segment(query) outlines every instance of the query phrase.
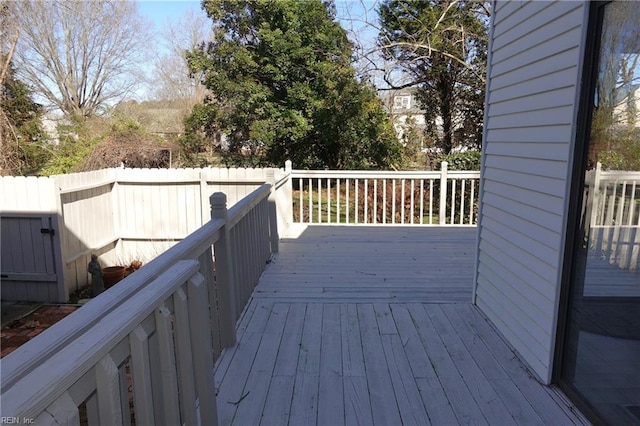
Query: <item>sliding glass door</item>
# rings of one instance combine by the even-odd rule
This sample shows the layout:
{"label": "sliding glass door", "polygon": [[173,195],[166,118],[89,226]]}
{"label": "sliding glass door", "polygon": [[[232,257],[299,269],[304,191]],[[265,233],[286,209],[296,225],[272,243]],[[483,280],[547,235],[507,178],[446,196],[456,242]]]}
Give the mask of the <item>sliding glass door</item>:
{"label": "sliding glass door", "polygon": [[583,100],[582,111],[587,119],[579,167],[584,171],[584,183],[580,189],[581,203],[576,204],[577,225],[570,258],[572,263],[559,380],[561,387],[570,395],[582,402],[583,409],[596,419],[611,424],[640,424],[640,32],[640,3],[623,1],[593,5],[594,19],[590,28],[593,45],[591,56],[592,75],[584,82],[589,92]]}

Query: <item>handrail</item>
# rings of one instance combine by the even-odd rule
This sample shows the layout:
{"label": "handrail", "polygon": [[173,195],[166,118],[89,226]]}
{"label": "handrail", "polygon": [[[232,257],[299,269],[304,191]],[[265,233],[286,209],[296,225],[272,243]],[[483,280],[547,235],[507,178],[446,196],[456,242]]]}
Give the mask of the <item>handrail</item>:
{"label": "handrail", "polygon": [[[354,170],[347,171],[327,170],[292,170],[292,178],[323,178],[328,177],[337,178],[335,177],[353,179],[357,178],[362,179],[417,179],[421,178],[428,179],[435,179],[441,177],[441,171],[376,171]],[[479,171],[449,171],[448,172],[450,178],[475,178],[479,176]]]}

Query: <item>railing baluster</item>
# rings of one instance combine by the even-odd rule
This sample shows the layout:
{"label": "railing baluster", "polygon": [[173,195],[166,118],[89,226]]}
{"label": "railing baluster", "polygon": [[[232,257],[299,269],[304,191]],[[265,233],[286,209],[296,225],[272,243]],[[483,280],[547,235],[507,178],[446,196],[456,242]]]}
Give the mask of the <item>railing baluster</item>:
{"label": "railing baluster", "polygon": [[209,331],[209,307],[207,301],[207,288],[206,283],[202,275],[197,274],[188,281],[189,319],[191,330],[191,338],[197,395],[200,402],[200,424],[217,426],[217,412],[215,388],[213,372],[214,359],[212,353],[212,344]]}
{"label": "railing baluster", "polygon": [[303,212],[304,196],[303,198],[304,192],[303,179],[299,177],[299,218],[298,222],[300,223],[304,223]]}
{"label": "railing baluster", "polygon": [[460,219],[459,224],[463,225],[464,217],[464,208],[465,202],[464,204],[465,198],[465,189],[466,179],[462,179],[461,182],[461,188],[460,209]]}
{"label": "railing baluster", "polygon": [[392,224],[396,223],[395,219],[396,207],[396,181],[394,178],[392,181]]}
{"label": "railing baluster", "polygon": [[[160,377],[162,392],[163,421],[167,424],[175,425],[180,424],[179,405],[176,396],[178,394],[175,355],[175,351],[173,341],[171,319],[171,313],[164,305],[155,310],[156,333],[158,337],[160,368]],[[103,424],[117,424],[113,422],[100,422]],[[100,404],[100,411],[102,415],[102,404]]]}
{"label": "railing baluster", "polygon": [[456,184],[456,179],[451,179],[452,184],[451,199],[451,222],[452,226],[455,222],[455,204]]}
{"label": "railing baluster", "polygon": [[85,403],[87,415],[88,424],[91,425],[96,424],[100,424],[100,418],[98,404],[98,397],[94,393]]}
{"label": "railing baluster", "polygon": [[131,350],[131,367],[134,395],[134,400],[136,423],[143,425],[151,425],[155,424],[151,382],[151,372],[149,354],[149,346],[148,337],[142,326],[137,326],[129,335],[129,339]]}
{"label": "railing baluster", "polygon": [[318,188],[318,223],[322,223],[323,222],[322,215],[322,182],[321,178],[317,178]]}
{"label": "railing baluster", "polygon": [[345,183],[346,191],[346,203],[345,201],[346,209],[346,221],[347,225],[349,223],[350,215],[350,201],[349,197],[350,183],[348,178],[347,178]]}
{"label": "railing baluster", "polygon": [[308,223],[313,223],[312,217],[313,211],[313,180],[314,179],[310,178],[308,179],[309,185],[309,209],[308,216],[309,214]]}
{"label": "railing baluster", "polygon": [[245,297],[243,298],[243,302],[248,301],[251,296],[253,289],[251,271],[248,264],[251,244],[251,231],[249,221],[246,215],[238,224],[241,230],[242,237],[240,241],[241,249],[242,269],[244,273],[243,276],[243,283],[245,290]]}
{"label": "railing baluster", "polygon": [[[615,198],[617,206],[616,213],[614,220],[614,225],[612,239],[612,249],[610,255],[610,263],[613,264],[617,262],[617,259],[621,253],[622,249],[622,245],[620,242],[620,225],[622,224],[624,212],[625,198],[626,188],[627,182],[625,179],[622,184],[621,192],[619,196]],[[616,186],[617,188],[618,181],[616,181]]]}
{"label": "railing baluster", "polygon": [[327,178],[327,223],[331,223],[331,178]]}
{"label": "railing baluster", "polygon": [[471,179],[470,204],[469,207],[470,218],[469,223],[471,225],[475,224],[474,223],[474,216],[475,196],[475,179]]}
{"label": "railing baluster", "polygon": [[127,369],[126,363],[118,367],[120,390],[120,405],[122,408],[122,426],[131,426],[131,415],[129,407],[129,391]]}
{"label": "railing baluster", "polygon": [[447,198],[448,178],[447,179],[448,171],[448,164],[445,160],[441,163],[440,180],[440,187],[439,220],[439,225],[442,225],[446,223],[446,202]]}
{"label": "railing baluster", "polygon": [[411,192],[410,201],[410,213],[411,217],[410,222],[412,225],[414,222],[414,189],[415,180],[411,178],[411,184],[410,188]]}
{"label": "railing baluster", "polygon": [[363,197],[364,209],[364,219],[363,221],[366,225],[368,222],[368,180],[364,178],[364,193]]}
{"label": "railing baluster", "polygon": [[121,424],[123,420],[123,412],[121,404],[120,390],[119,377],[120,379],[118,368],[110,354],[106,354],[98,363],[95,368],[97,391],[97,397],[99,412],[100,424],[110,425]]}
{"label": "railing baluster", "polygon": [[[44,411],[34,419],[29,419],[30,421],[24,423],[39,425],[43,424],[58,425],[80,425],[80,420],[79,411],[68,392],[66,392],[54,402]],[[23,419],[17,418],[16,424],[20,424]]]}
{"label": "railing baluster", "polygon": [[429,225],[433,224],[433,192],[434,180],[430,178],[430,184],[429,182],[430,187],[429,198]]}
{"label": "railing baluster", "polygon": [[424,179],[420,179],[420,219],[419,223],[423,225],[424,219]]}
{"label": "railing baluster", "polygon": [[193,364],[191,348],[191,341],[189,331],[188,305],[187,296],[182,288],[178,288],[173,297],[175,316],[176,354],[178,369],[180,405],[181,409],[183,423],[197,425],[195,385],[195,380],[192,365]]}
{"label": "railing baluster", "polygon": [[377,179],[373,179],[373,193],[374,191],[373,200],[373,221],[372,221],[375,225],[377,222]]}
{"label": "railing baluster", "polygon": [[386,224],[387,220],[387,196],[386,198],[387,192],[387,187],[386,182],[387,184],[387,178],[383,179],[383,209],[382,220],[383,224]]}
{"label": "railing baluster", "polygon": [[628,226],[632,226],[633,225],[633,221],[635,210],[636,202],[635,198],[637,181],[633,181],[632,184],[631,195],[629,204],[628,221]]}
{"label": "railing baluster", "polygon": [[400,223],[404,223],[404,216],[405,212],[404,209],[406,196],[405,191],[404,179],[400,179],[400,201],[402,208],[402,213],[400,216]]}
{"label": "railing baluster", "polygon": [[336,193],[336,223],[340,223],[340,202],[341,198],[340,183],[341,179],[337,177],[336,182],[336,188],[337,186]]}
{"label": "railing baluster", "polygon": [[355,220],[355,224],[358,224],[359,214],[359,207],[358,203],[359,195],[359,181],[356,177],[355,182],[355,202],[354,206],[355,210],[354,212]]}

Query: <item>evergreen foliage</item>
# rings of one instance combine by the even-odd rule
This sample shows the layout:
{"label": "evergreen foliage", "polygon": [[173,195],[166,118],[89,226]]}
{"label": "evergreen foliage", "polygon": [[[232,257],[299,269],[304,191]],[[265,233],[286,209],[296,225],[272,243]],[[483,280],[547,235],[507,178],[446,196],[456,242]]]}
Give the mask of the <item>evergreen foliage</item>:
{"label": "evergreen foliage", "polygon": [[464,152],[456,152],[443,157],[438,162],[437,170],[439,170],[443,161],[448,162],[448,170],[471,171],[479,171],[481,168],[481,152],[477,151],[468,151]]}
{"label": "evergreen foliage", "polygon": [[47,159],[46,142],[46,135],[41,124],[43,110],[42,106],[34,101],[31,89],[23,82],[16,78],[14,68],[9,65],[1,90],[0,99],[0,108],[2,115],[2,167],[2,173],[19,175],[24,174],[31,174],[38,170]]}
{"label": "evergreen foliage", "polygon": [[213,23],[213,40],[187,54],[192,73],[204,72],[204,84],[214,95],[203,104],[196,106],[185,122],[188,142],[192,149],[199,149],[204,142],[195,135],[202,131],[211,140],[220,132],[226,135],[229,145],[228,160],[234,164],[253,165],[281,165],[289,158],[297,168],[323,169],[388,168],[401,163],[402,151],[381,102],[372,88],[358,81],[351,63],[352,47],[344,31],[336,20],[332,4],[316,0],[298,1],[246,0],[208,0],[202,4]]}

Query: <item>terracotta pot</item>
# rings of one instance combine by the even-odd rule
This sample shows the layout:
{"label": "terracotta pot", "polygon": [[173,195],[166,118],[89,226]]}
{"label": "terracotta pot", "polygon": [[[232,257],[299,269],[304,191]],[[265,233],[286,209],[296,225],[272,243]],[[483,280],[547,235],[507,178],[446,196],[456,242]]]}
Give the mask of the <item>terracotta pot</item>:
{"label": "terracotta pot", "polygon": [[103,277],[104,288],[107,289],[114,285],[125,277],[125,266],[113,266],[111,267],[106,267],[102,269]]}

